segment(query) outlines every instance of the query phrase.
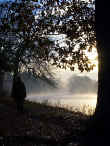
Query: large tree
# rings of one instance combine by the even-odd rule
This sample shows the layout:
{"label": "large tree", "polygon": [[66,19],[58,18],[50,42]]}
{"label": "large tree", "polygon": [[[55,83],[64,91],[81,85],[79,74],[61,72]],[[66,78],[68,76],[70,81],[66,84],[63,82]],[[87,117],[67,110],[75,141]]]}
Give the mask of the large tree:
{"label": "large tree", "polygon": [[98,1],[96,4],[97,8],[96,13],[96,19],[97,19],[96,23],[96,27],[97,35],[96,33],[97,39],[97,43],[98,59],[99,63],[98,80],[98,95],[97,108],[98,112],[103,113],[110,113],[109,104],[110,106],[110,100],[109,96],[110,86],[109,87],[110,81],[110,64],[109,60],[110,56],[110,42],[109,38],[110,28],[110,22],[108,21],[109,15],[109,10],[108,3],[105,4],[105,8],[103,10],[103,4],[101,1],[99,9],[98,7]]}
{"label": "large tree", "polygon": [[[91,51],[93,46],[95,46],[96,41],[95,32],[95,17],[94,2],[86,2],[77,0],[71,1],[67,0],[55,1],[48,1],[44,0],[40,1],[28,0],[30,1],[20,0],[16,1],[8,2],[0,5],[1,16],[0,17],[0,26],[1,32],[0,36],[1,40],[0,52],[2,57],[4,61],[1,66],[1,70],[10,71],[15,73],[15,74],[19,71],[28,71],[38,75],[42,73],[44,77],[44,72],[48,72],[48,62],[51,64],[61,68],[70,68],[73,72],[76,64],[81,72],[85,71],[83,70],[89,71],[93,69],[93,65],[85,54],[85,50]],[[53,35],[58,37],[58,39],[54,40],[54,44],[50,42],[50,38],[52,41]],[[64,45],[61,45],[59,38],[63,41]],[[64,35],[64,41],[60,38]]]}
{"label": "large tree", "polygon": [[[55,1],[42,1],[46,3],[45,4],[43,9],[42,16],[42,17],[46,20],[41,22],[41,26],[43,27],[43,32],[47,37],[47,35],[52,37],[52,35],[56,34],[56,35],[64,37],[64,41],[60,42],[59,37],[57,38],[56,36],[56,42],[53,48],[51,49],[55,52],[50,54],[53,55],[53,64],[56,64],[57,67],[66,68],[64,69],[69,68],[73,71],[76,64],[78,65],[78,69],[82,72],[85,70],[90,71],[94,66],[90,61],[86,55],[84,50],[91,51],[93,46],[94,48],[95,46],[96,39],[95,32],[95,16],[94,3],[75,0],[73,1],[64,0],[58,1],[59,0]],[[61,44],[64,43],[64,45]]]}
{"label": "large tree", "polygon": [[[45,62],[50,60],[59,67],[63,67],[64,68],[68,67],[72,70],[74,70],[74,65],[78,63],[78,69],[82,71],[86,70],[87,71],[92,70],[93,66],[85,54],[85,50],[91,51],[92,45],[93,47],[95,41],[94,28],[94,9],[88,6],[88,3],[81,1],[46,1],[44,0],[39,2],[27,1],[22,1],[18,0],[18,1],[7,3],[3,6],[2,4],[3,17],[1,20],[1,28],[2,36],[2,41],[9,45],[8,49],[9,49],[8,53],[4,56],[11,54],[9,58],[14,60],[13,63],[20,64],[18,63],[29,65],[31,61],[36,60],[39,62],[39,60]],[[59,35],[65,34],[65,41],[66,45],[61,46],[58,38],[54,46],[51,47],[51,50],[48,46],[50,42],[48,38],[52,38],[52,35]],[[6,49],[4,49],[5,54],[6,53]],[[19,64],[15,66],[18,68]],[[10,44],[10,40],[12,43],[14,44]],[[14,40],[12,39],[14,35]],[[0,48],[5,48],[4,46]]]}
{"label": "large tree", "polygon": [[[106,145],[110,145],[109,136],[110,125],[109,127],[110,120],[109,116],[110,112],[110,99],[109,95],[110,91],[110,65],[109,61],[110,57],[110,42],[109,38],[110,28],[109,13],[109,3],[106,2],[104,6],[103,0],[102,2],[96,2],[96,26],[94,21],[95,15],[95,11],[93,7],[94,6],[94,2],[90,1],[93,3],[89,4],[89,8],[87,3],[79,1],[72,1],[71,5],[66,16],[69,16],[69,20],[65,21],[67,26],[67,31],[70,25],[70,32],[66,31],[67,36],[73,41],[74,41],[74,34],[75,32],[79,34],[79,36],[81,36],[81,32],[83,32],[84,36],[84,39],[87,41],[83,43],[86,44],[90,47],[92,43],[94,46],[96,42],[96,46],[98,54],[98,64],[99,62],[98,69],[98,88],[97,103],[95,112],[93,120],[94,120],[92,127],[88,134],[88,141],[86,138],[87,143],[83,144],[85,145],[87,144],[88,146],[97,145],[103,146]],[[79,24],[79,31],[78,29],[74,30],[74,25],[77,20],[77,24]],[[87,49],[86,45],[82,47]],[[74,4],[74,3],[77,3],[76,8]],[[72,16],[74,16],[72,21]],[[81,47],[79,49],[81,52]],[[82,3],[84,4],[82,6],[81,2]],[[79,58],[81,59],[80,62],[83,58]],[[77,38],[81,38],[79,37],[77,37]]]}
{"label": "large tree", "polygon": [[[1,45],[1,54],[4,54],[5,57],[7,57],[7,61],[5,58],[5,62],[11,67],[9,68],[15,71],[13,72],[18,72],[19,69],[20,71],[24,69],[31,70],[31,69],[34,70],[35,68],[33,67],[35,63],[36,64],[36,68],[41,66],[43,62],[43,60],[46,60],[45,63],[47,60],[46,51],[48,51],[49,44],[50,42],[48,39],[48,38],[43,37],[41,32],[40,25],[38,24],[40,20],[36,21],[34,13],[35,7],[31,2],[32,1],[23,1],[17,0],[19,1],[11,2],[7,2],[3,4],[1,4],[1,22],[0,26],[1,34],[0,36],[3,43]],[[8,70],[7,66],[6,69],[4,67],[3,70]],[[42,48],[45,46],[45,49]],[[9,61],[9,65],[8,63]]]}
{"label": "large tree", "polygon": [[[110,125],[109,127],[110,120],[109,116],[110,112],[110,100],[109,96],[110,88],[110,65],[109,61],[110,57],[110,46],[109,35],[110,31],[109,12],[109,3],[106,2],[105,6],[105,10],[103,6],[104,2],[100,2],[96,5],[100,5],[100,10],[96,10],[96,15],[97,21],[95,27],[95,14],[94,1],[90,1],[86,2],[78,0],[70,1],[58,1],[58,0],[50,4],[50,8],[49,10],[51,14],[47,13],[52,16],[51,17],[51,24],[48,29],[52,31],[50,32],[55,32],[55,31],[61,34],[65,34],[66,36],[66,40],[67,46],[65,47],[61,47],[58,43],[56,46],[55,51],[58,52],[58,56],[55,59],[55,63],[57,66],[67,68],[65,67],[70,67],[71,70],[74,70],[74,65],[78,63],[78,69],[82,71],[87,70],[85,71],[89,71],[93,67],[90,63],[84,52],[84,50],[86,50],[91,51],[92,47],[96,46],[98,54],[98,60],[99,64],[98,69],[98,88],[97,103],[95,113],[93,118],[94,122],[93,122],[87,137],[86,142],[84,145],[103,145],[110,145],[108,132],[110,129]],[[43,14],[46,15],[46,12]],[[97,31],[97,36],[96,33],[96,29]],[[93,141],[91,140],[93,137]]]}
{"label": "large tree", "polygon": [[53,45],[53,41],[50,40],[46,35],[44,37],[43,32],[42,34],[43,28],[41,26],[41,22],[46,20],[40,15],[42,15],[40,9],[41,11],[42,7],[41,3],[37,3],[33,1],[28,1],[16,0],[18,1],[13,1],[5,2],[0,4],[0,85],[1,89],[0,92],[2,96],[3,90],[3,81],[4,73],[6,72],[10,72],[15,76],[19,73],[23,72],[27,72],[33,75],[38,78],[42,79],[43,80],[55,88],[59,86],[52,72],[51,71],[50,65],[48,63],[50,59],[49,55],[50,51],[50,47]]}
{"label": "large tree", "polygon": [[[27,1],[17,0],[19,1],[15,1],[5,2],[0,4],[0,42],[1,40],[0,47],[0,51],[1,59],[0,69],[1,73],[2,71],[6,72],[7,71],[11,72],[15,75],[19,73],[20,72],[28,72],[32,74],[37,77],[42,77],[40,78],[46,81],[50,84],[54,85],[55,82],[53,81],[54,79],[51,73],[50,68],[48,64],[49,58],[50,46],[54,43],[42,34],[43,29],[41,28],[40,21],[42,21],[42,17],[40,16],[40,12],[39,12],[41,8],[40,4],[33,1]],[[38,18],[34,16],[39,16],[39,18]]]}

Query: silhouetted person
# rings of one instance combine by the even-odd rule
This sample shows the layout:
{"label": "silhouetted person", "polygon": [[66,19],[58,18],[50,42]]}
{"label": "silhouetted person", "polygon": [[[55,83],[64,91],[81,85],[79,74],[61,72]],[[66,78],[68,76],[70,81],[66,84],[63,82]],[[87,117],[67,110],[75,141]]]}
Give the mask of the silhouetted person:
{"label": "silhouetted person", "polygon": [[15,102],[16,103],[18,112],[23,112],[24,107],[24,103],[26,96],[26,89],[24,84],[20,77],[21,76],[17,76],[15,77],[14,77],[13,81],[12,94],[13,95],[11,95]]}

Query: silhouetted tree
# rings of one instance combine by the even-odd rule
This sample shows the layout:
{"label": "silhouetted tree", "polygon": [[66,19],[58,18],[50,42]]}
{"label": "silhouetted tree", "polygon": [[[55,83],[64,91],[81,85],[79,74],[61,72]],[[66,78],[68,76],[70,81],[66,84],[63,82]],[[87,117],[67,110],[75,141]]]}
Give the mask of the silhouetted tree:
{"label": "silhouetted tree", "polygon": [[[97,43],[98,57],[99,65],[98,82],[99,82],[98,87],[98,99],[97,110],[101,112],[102,113],[110,113],[109,105],[110,101],[109,94],[110,88],[109,83],[110,85],[110,67],[109,63],[110,53],[110,42],[109,38],[110,28],[110,22],[108,21],[109,15],[109,9],[107,3],[105,4],[105,8],[103,12],[101,11],[103,7],[103,3],[102,2],[100,6],[98,9],[97,7],[96,15],[96,19],[97,19],[96,23],[96,27],[97,35],[96,33],[97,39]],[[96,6],[98,7],[98,3],[97,1]],[[101,19],[103,16],[103,20]],[[101,17],[98,16],[102,15],[101,16]],[[105,16],[107,17],[104,17]]]}
{"label": "silhouetted tree", "polygon": [[[77,62],[79,70],[84,71],[84,70],[88,71],[93,68],[93,66],[83,51],[87,49],[89,52],[94,44],[95,39],[94,30],[94,15],[95,13],[93,8],[89,6],[92,3],[88,4],[87,2],[80,1],[74,0],[76,1],[46,1],[44,0],[39,2],[29,1],[25,1],[20,0],[13,2],[8,2],[1,6],[2,17],[0,26],[2,35],[2,40],[10,45],[10,49],[7,54],[12,61],[10,63],[15,64],[14,68],[19,68],[19,70],[26,69],[30,71],[34,70],[34,72],[39,71],[42,63],[44,68],[46,62],[51,60],[55,66],[55,63],[58,67],[65,68],[68,66],[72,70],[74,70],[74,66]],[[54,34],[58,36],[61,34],[65,34],[65,42],[68,46],[63,47],[59,45],[59,40],[56,41],[54,47],[50,40]],[[37,65],[37,70],[35,70],[34,64]],[[77,43],[77,50],[75,48]],[[51,44],[51,50],[49,46]]]}
{"label": "silhouetted tree", "polygon": [[[94,116],[95,121],[91,130],[89,133],[90,134],[89,137],[87,145],[89,146],[96,145],[104,146],[105,145],[110,145],[109,137],[110,125],[110,120],[109,116],[110,112],[110,96],[109,98],[110,90],[110,65],[109,61],[110,57],[110,41],[109,37],[110,31],[109,10],[109,4],[107,1],[104,5],[103,1],[100,2],[96,1],[96,27],[94,22],[95,15],[95,11],[92,4],[92,10],[90,5],[88,9],[84,4],[85,10],[85,18],[86,16],[85,26],[82,20],[81,23],[80,23],[83,29],[81,32],[87,33],[87,40],[85,39],[87,42],[87,44],[90,43],[90,45],[92,40],[93,44],[97,43],[96,44],[98,55],[98,60],[99,64],[98,69],[98,93],[97,104]],[[72,17],[74,15],[78,18],[71,20],[73,21],[69,21],[72,26],[76,20],[80,20],[80,17],[83,15],[75,15],[75,10],[73,5],[72,3],[71,9],[69,9],[69,10],[70,13],[66,14]],[[66,33],[69,38],[74,42],[74,27],[72,27],[71,32],[70,30],[68,35],[68,30]],[[79,13],[77,14],[81,14],[80,11],[81,5],[76,9]],[[79,62],[82,62],[82,58],[78,57],[80,58]],[[79,52],[83,49],[79,48]],[[70,24],[67,21],[67,26]],[[90,13],[94,15],[89,15]],[[75,2],[74,0],[73,4]],[[96,38],[94,36],[96,35]],[[83,145],[85,146],[87,144]]]}
{"label": "silhouetted tree", "polygon": [[[110,129],[110,116],[109,118],[110,110],[110,70],[110,61],[109,63],[110,55],[110,40],[109,36],[110,32],[110,27],[109,14],[110,10],[109,9],[109,4],[107,1],[104,5],[103,1],[98,2],[97,0],[96,2],[96,38],[97,42],[98,60],[99,63],[98,68],[98,96],[96,109],[95,114],[95,121],[93,122],[91,131],[89,133],[89,138],[87,143],[86,144],[87,146],[91,146],[93,145],[97,146],[98,145],[102,146],[106,145],[110,145],[109,133]],[[92,136],[93,141],[90,142],[91,138],[90,137]],[[94,133],[94,137],[93,135]],[[96,142],[93,142],[94,141]]]}
{"label": "silhouetted tree", "polygon": [[[50,49],[50,45],[54,44],[47,37],[42,35],[42,29],[40,23],[41,19],[39,19],[35,18],[35,15],[40,8],[38,2],[37,4],[31,1],[26,1],[18,0],[16,1],[12,1],[8,2],[0,3],[0,61],[1,59],[0,63],[0,69],[5,72],[7,71],[11,72],[16,75],[20,72],[30,72],[35,76],[41,76],[45,74],[49,76],[51,78],[53,78],[50,72],[48,65],[48,57]],[[37,11],[34,10],[37,9]]]}

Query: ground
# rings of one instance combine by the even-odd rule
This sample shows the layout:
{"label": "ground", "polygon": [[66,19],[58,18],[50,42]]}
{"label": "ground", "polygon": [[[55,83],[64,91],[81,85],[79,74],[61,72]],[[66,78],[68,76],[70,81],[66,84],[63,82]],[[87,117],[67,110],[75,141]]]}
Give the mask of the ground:
{"label": "ground", "polygon": [[17,112],[15,103],[11,100],[1,100],[0,103],[0,136],[21,136],[44,137],[54,139],[57,141],[66,141],[69,136],[70,142],[72,138],[72,145],[74,146],[78,146],[79,144],[79,142],[82,136],[82,134],[85,129],[86,123],[88,119],[88,116],[80,112],[76,111],[70,111],[70,110],[59,107],[53,107],[49,105],[37,103],[30,102],[26,101],[24,105],[24,108],[25,110],[23,114],[21,114]]}

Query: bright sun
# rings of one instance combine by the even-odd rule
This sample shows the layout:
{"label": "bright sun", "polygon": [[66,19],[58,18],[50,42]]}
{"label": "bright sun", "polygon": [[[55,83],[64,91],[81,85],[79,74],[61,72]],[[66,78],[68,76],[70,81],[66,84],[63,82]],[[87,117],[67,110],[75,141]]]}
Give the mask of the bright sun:
{"label": "bright sun", "polygon": [[93,64],[95,64],[95,66],[93,70],[94,72],[98,72],[98,57],[97,50],[98,49],[94,48],[93,47],[92,52],[89,52],[85,51],[85,53]]}

